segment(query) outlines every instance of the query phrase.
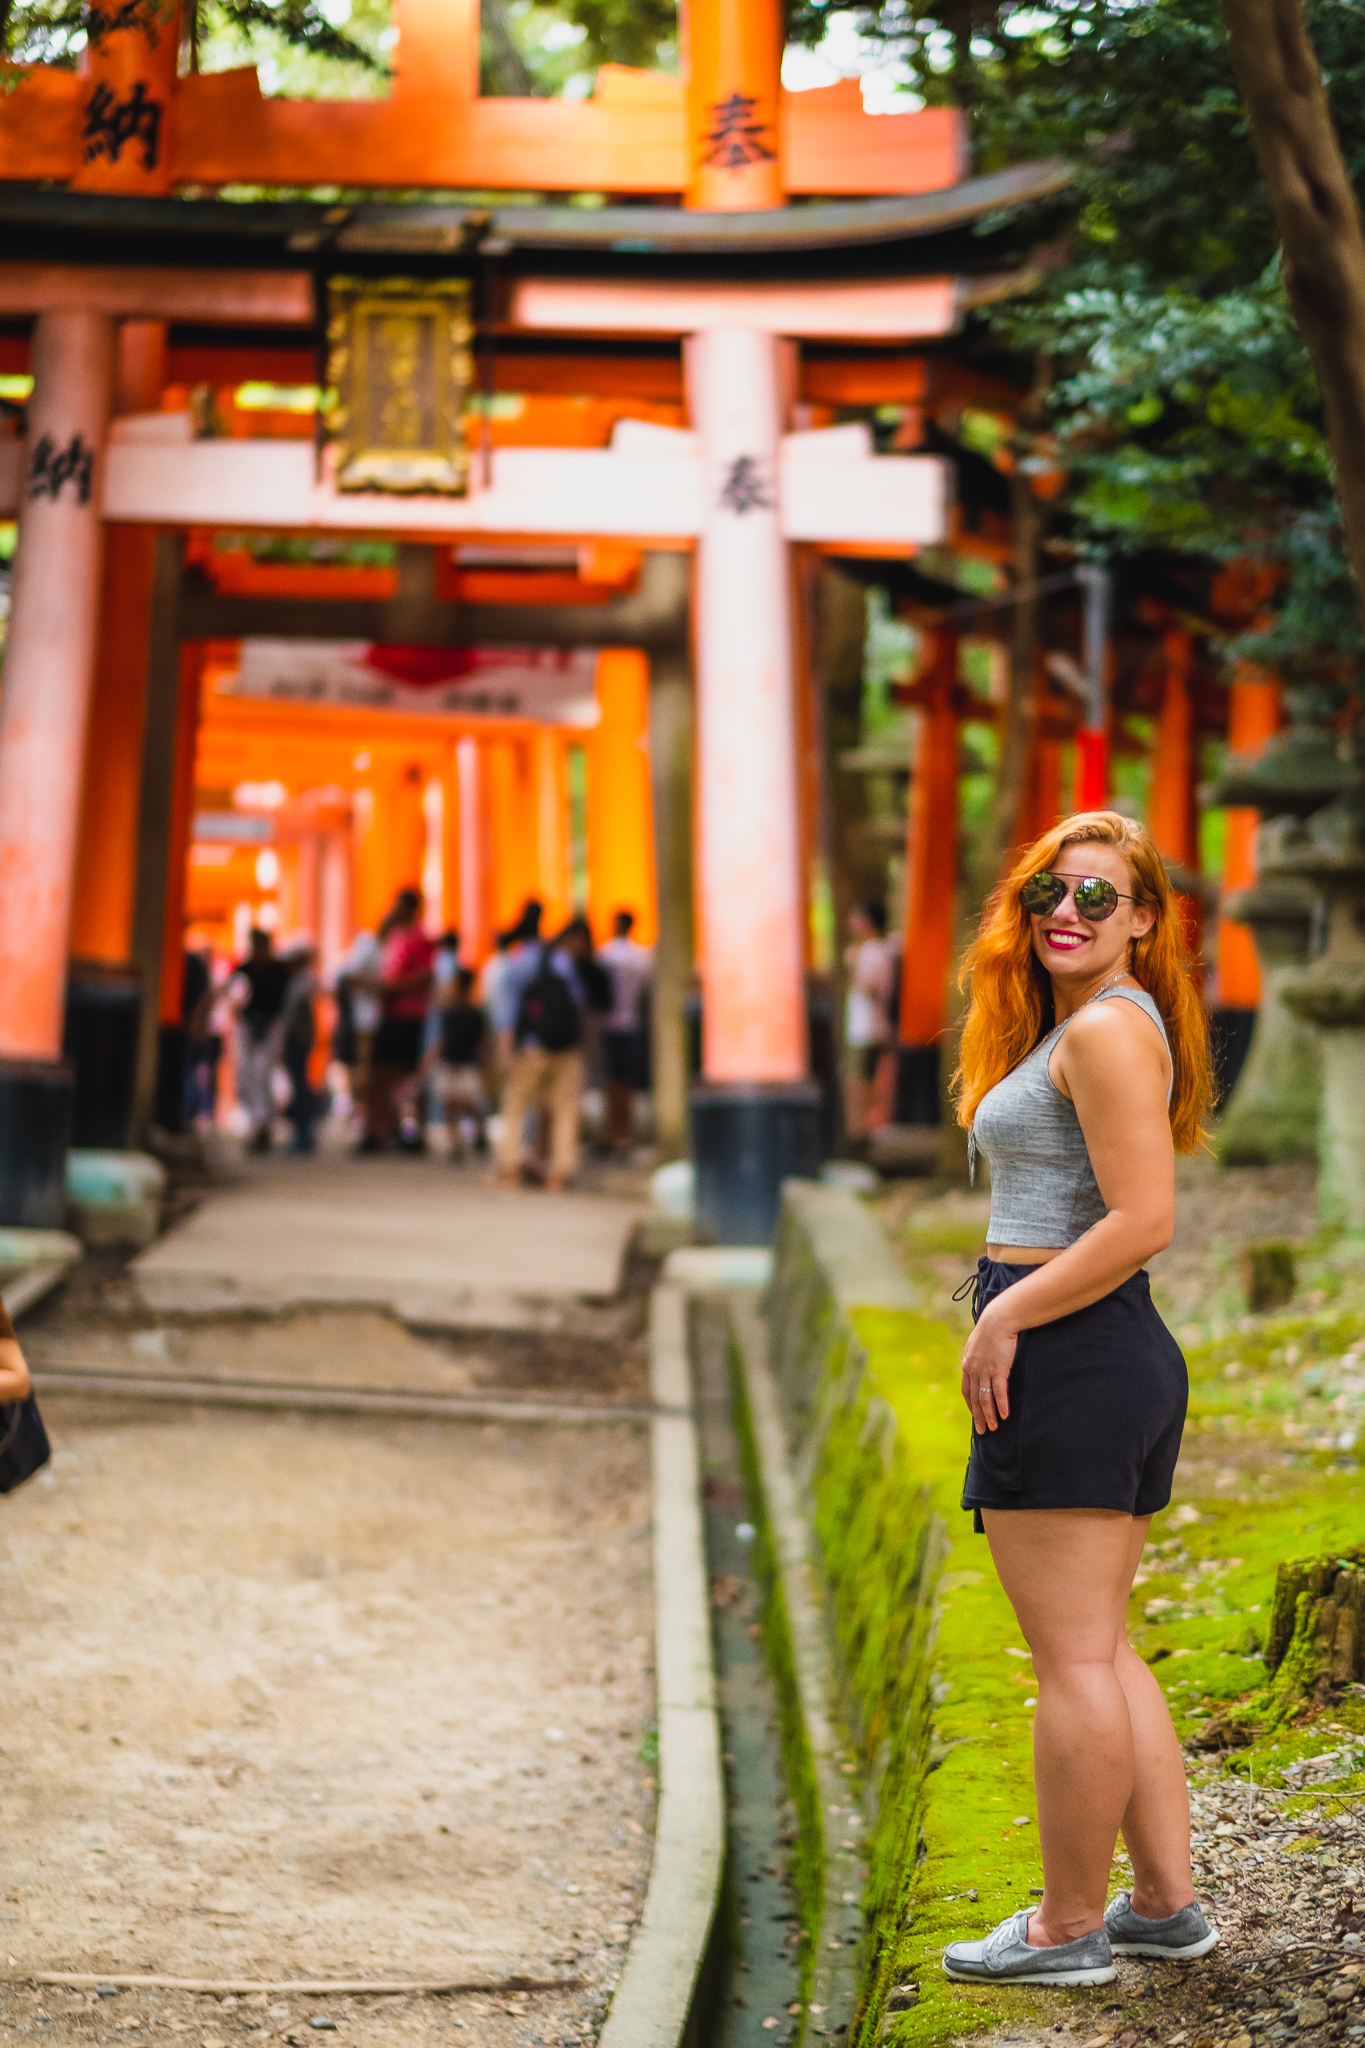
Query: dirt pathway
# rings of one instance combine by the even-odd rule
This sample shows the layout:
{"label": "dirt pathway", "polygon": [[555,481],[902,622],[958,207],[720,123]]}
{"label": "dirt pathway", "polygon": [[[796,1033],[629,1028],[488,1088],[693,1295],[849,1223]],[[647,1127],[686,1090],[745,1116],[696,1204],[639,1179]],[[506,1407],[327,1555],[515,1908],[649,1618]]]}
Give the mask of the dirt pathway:
{"label": "dirt pathway", "polygon": [[645,1432],[617,1424],[563,1432],[142,1407],[57,1399],[48,1403],[56,1453],[51,1471],[0,1506],[0,1589],[8,1648],[0,1678],[0,1958],[13,1978],[38,1968],[196,1976],[565,1979],[573,1988],[518,1997],[360,2001],[133,1994],[102,1998],[0,1984],[0,2037],[62,2044],[163,2032],[205,2042],[302,2038],[325,2019],[377,2043],[471,2032],[488,2044],[591,2039],[644,1893],[652,1845],[652,1615]]}

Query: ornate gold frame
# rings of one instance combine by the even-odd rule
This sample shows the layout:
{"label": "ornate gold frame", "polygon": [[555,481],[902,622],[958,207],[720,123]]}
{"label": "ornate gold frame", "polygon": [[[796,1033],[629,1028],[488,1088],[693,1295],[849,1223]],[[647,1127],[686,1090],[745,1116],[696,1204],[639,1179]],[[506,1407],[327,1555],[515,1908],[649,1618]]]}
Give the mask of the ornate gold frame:
{"label": "ornate gold frame", "polygon": [[470,287],[465,279],[434,280],[333,278],[329,283],[328,379],[339,395],[329,420],[329,435],[338,444],[337,487],[346,492],[463,495],[468,487],[469,458],[464,429],[466,402],[472,381]]}

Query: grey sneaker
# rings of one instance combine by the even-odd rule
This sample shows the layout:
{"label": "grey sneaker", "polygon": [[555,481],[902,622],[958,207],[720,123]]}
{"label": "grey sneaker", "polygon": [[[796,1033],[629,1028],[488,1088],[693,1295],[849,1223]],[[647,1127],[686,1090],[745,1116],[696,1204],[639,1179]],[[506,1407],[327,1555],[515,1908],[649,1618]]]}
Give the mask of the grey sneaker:
{"label": "grey sneaker", "polygon": [[1106,1910],[1105,1925],[1114,1954],[1186,1960],[1197,1959],[1207,1954],[1219,1943],[1219,1930],[1210,1926],[1197,1902],[1193,1902],[1176,1914],[1153,1920],[1138,1915],[1132,1908],[1129,1892],[1119,1893]]}
{"label": "grey sneaker", "polygon": [[943,1954],[943,1970],[952,1979],[985,1983],[1008,1982],[1078,1986],[1101,1985],[1115,1980],[1109,1937],[1103,1929],[1090,1932],[1074,1942],[1046,1948],[1033,1948],[1026,1941],[1030,1912],[1022,1909],[1003,1921],[982,1940],[952,1942]]}

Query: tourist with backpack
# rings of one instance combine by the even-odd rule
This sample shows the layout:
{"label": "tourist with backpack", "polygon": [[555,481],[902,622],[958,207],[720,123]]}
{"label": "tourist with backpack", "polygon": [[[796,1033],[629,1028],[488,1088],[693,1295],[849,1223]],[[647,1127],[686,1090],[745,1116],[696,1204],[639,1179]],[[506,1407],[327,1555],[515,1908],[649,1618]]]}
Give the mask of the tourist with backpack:
{"label": "tourist with backpack", "polygon": [[505,1185],[521,1184],[524,1128],[528,1113],[544,1106],[551,1126],[547,1188],[563,1189],[574,1176],[578,1162],[580,1105],[582,1086],[582,994],[572,958],[556,944],[539,939],[541,905],[529,902],[515,935],[519,945],[498,985],[498,1036],[511,1032],[510,1070],[502,1106],[503,1128],[499,1154],[499,1178]]}

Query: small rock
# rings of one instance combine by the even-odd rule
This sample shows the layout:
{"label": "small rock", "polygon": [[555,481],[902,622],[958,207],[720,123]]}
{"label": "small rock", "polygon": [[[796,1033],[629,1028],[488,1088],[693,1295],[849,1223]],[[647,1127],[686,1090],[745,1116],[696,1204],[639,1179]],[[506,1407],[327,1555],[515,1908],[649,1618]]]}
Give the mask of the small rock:
{"label": "small rock", "polygon": [[886,2011],[892,2013],[910,2010],[918,2004],[920,1995],[920,1986],[914,1982],[906,1982],[894,1988],[889,1994],[886,2003]]}
{"label": "small rock", "polygon": [[1329,2002],[1343,2005],[1349,2003],[1354,1996],[1358,1981],[1357,1979],[1348,1979],[1334,1984],[1327,1992]]}
{"label": "small rock", "polygon": [[1031,1817],[1027,1815],[1023,1815],[1014,1817],[1013,1825],[1017,1827],[1031,1824]]}
{"label": "small rock", "polygon": [[109,1984],[97,1986],[96,1996],[100,1998],[110,1998],[119,1996],[119,1987]]}
{"label": "small rock", "polygon": [[310,2017],[308,2024],[313,2030],[322,2031],[336,2031],[336,2021],[328,2015],[315,2015]]}
{"label": "small rock", "polygon": [[1305,2028],[1311,2028],[1324,2024],[1330,2014],[1326,2000],[1316,1996],[1305,1999],[1299,2004],[1297,2015],[1299,2026]]}
{"label": "small rock", "polygon": [[1238,2033],[1229,2043],[1229,2048],[1253,2048],[1252,2036],[1248,2033]]}
{"label": "small rock", "polygon": [[779,2026],[780,2022],[779,2018],[775,2016],[769,2016],[764,2018],[761,2024],[764,2030],[770,2030],[775,2029]]}

